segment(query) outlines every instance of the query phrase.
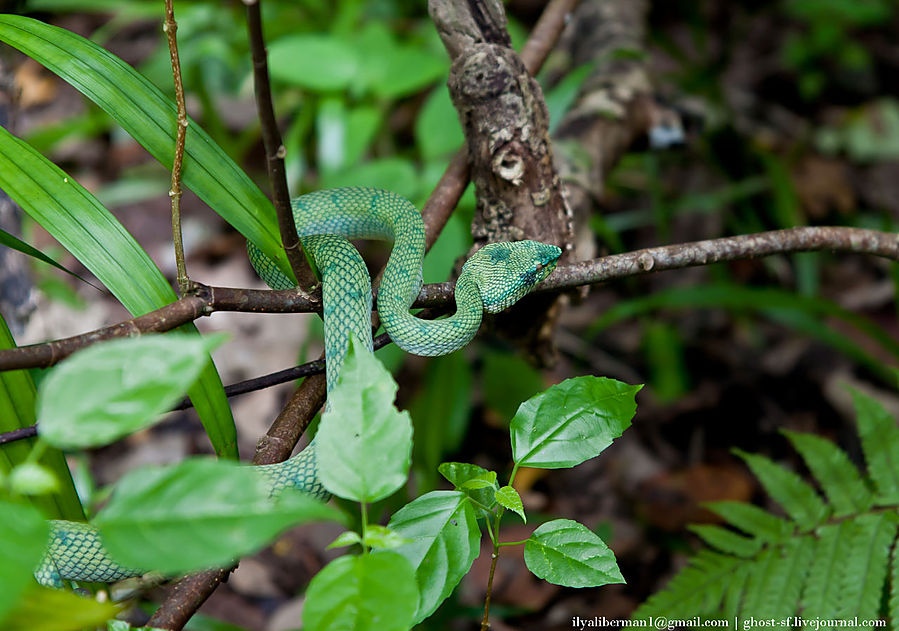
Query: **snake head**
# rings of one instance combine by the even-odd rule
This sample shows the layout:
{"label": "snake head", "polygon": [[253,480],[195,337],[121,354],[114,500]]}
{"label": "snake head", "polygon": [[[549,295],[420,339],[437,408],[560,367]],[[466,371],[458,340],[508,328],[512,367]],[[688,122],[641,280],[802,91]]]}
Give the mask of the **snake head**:
{"label": "snake head", "polygon": [[560,247],[529,240],[524,241],[491,243],[485,246],[472,255],[463,267],[463,273],[467,272],[471,273],[480,291],[485,311],[491,313],[497,313],[509,307],[525,295],[538,283],[548,276],[555,267],[561,254]]}

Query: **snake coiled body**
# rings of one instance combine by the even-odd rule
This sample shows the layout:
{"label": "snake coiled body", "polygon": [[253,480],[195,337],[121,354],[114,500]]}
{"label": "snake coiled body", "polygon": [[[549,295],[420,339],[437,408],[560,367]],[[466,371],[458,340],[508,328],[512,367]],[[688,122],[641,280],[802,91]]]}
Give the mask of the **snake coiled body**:
{"label": "snake coiled body", "polygon": [[[378,293],[378,312],[384,326],[393,341],[408,353],[431,356],[447,354],[466,345],[478,331],[483,311],[498,312],[512,305],[553,269],[561,253],[558,247],[531,241],[491,244],[479,250],[466,262],[456,284],[457,313],[444,319],[429,321],[416,318],[409,310],[422,285],[422,263],[425,251],[425,230],[419,211],[410,202],[393,193],[375,188],[351,187],[305,194],[293,201],[294,218],[303,247],[313,258],[322,280],[327,389],[330,393],[338,377],[352,335],[372,348],[370,278],[362,258],[348,239],[376,239],[394,242]],[[64,581],[109,582],[143,574],[150,569],[123,568],[106,553],[96,529],[87,524],[53,520],[47,553],[35,575],[40,584],[61,587]],[[315,442],[283,463],[255,467],[269,481],[273,493],[291,485],[322,499],[329,497],[316,476]],[[248,255],[259,276],[274,289],[286,289],[294,286],[271,259],[249,243]]]}

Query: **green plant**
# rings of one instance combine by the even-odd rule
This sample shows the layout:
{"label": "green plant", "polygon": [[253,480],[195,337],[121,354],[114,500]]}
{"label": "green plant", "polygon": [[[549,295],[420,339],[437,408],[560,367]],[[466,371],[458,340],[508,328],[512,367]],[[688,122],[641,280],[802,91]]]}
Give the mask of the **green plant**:
{"label": "green plant", "polygon": [[[698,525],[690,527],[707,545],[662,590],[651,597],[633,614],[636,619],[663,616],[673,619],[700,616],[730,620],[761,619],[790,620],[793,615],[802,619],[794,625],[812,629],[816,621],[835,619],[875,620],[885,613],[895,622],[899,616],[899,556],[895,552],[899,510],[899,427],[878,402],[853,391],[858,431],[868,473],[860,472],[841,448],[817,435],[783,431],[802,458],[824,497],[795,473],[765,457],[736,450],[785,515],[778,515],[751,504],[726,501],[707,504],[728,526]],[[886,588],[890,598],[881,600]]]}

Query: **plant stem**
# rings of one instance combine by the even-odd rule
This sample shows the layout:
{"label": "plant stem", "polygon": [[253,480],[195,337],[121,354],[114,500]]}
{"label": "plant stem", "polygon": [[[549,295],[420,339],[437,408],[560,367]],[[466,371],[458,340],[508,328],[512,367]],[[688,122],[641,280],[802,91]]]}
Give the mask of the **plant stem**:
{"label": "plant stem", "polygon": [[177,122],[175,152],[173,163],[170,190],[173,238],[177,271],[177,279],[180,296],[185,295],[189,288],[189,280],[186,269],[181,228],[181,220],[180,203],[182,194],[181,185],[181,175],[188,122],[179,55],[177,45],[177,25],[174,15],[173,0],[165,0],[165,6],[166,16],[164,26],[169,48],[174,84],[177,109]]}
{"label": "plant stem", "polygon": [[[499,553],[499,544],[496,537],[491,537],[493,542],[493,548],[491,556],[491,564],[486,592],[485,601],[484,613],[480,627],[481,631],[488,631],[490,626],[489,621],[489,612],[495,571]],[[500,520],[504,510],[501,506],[496,513],[494,528],[498,538]]]}

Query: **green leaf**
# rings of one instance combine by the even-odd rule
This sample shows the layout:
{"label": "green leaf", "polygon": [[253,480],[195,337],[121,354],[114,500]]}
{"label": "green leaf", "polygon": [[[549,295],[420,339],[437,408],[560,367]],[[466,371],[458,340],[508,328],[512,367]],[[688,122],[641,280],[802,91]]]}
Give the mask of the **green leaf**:
{"label": "green leaf", "polygon": [[461,490],[475,490],[487,488],[493,488],[498,490],[497,479],[497,474],[493,471],[489,471],[485,475],[469,479],[458,488]]}
{"label": "green leaf", "polygon": [[767,542],[776,543],[792,535],[795,529],[794,525],[789,521],[774,515],[756,506],[736,501],[718,501],[704,504],[705,507],[720,516],[730,524],[748,534]]}
{"label": "green leaf", "polygon": [[24,495],[41,495],[58,492],[60,488],[60,484],[54,473],[48,468],[33,462],[26,462],[13,468],[9,478],[9,486],[13,493]]}
{"label": "green leaf", "polygon": [[[842,570],[849,561],[850,547],[849,543],[856,528],[854,520],[845,520],[837,524],[824,525],[816,531],[818,538],[807,580],[802,594],[803,614],[807,619],[818,618],[836,618],[838,613],[838,605],[842,588]],[[806,625],[805,629],[813,629],[811,625]]]}
{"label": "green leaf", "polygon": [[312,631],[407,631],[412,626],[418,600],[413,568],[405,558],[391,550],[359,556],[344,556],[333,561],[315,576],[309,584],[302,613],[303,628]]}
{"label": "green leaf", "polygon": [[496,504],[495,491],[499,487],[496,481],[497,477],[496,472],[487,470],[479,466],[467,463],[448,462],[440,464],[438,471],[459,490],[464,492],[484,508],[478,508],[478,512],[486,516],[488,511]]}
{"label": "green leaf", "polygon": [[597,535],[580,523],[565,519],[558,519],[543,524],[533,532],[525,545],[524,558],[528,569],[537,576],[552,583],[569,587],[592,587],[615,583],[626,583],[618,567],[613,553]]}
{"label": "green leaf", "polygon": [[94,520],[111,555],[124,565],[168,573],[176,573],[225,565],[259,548],[289,526],[315,520],[342,520],[338,512],[307,495],[289,490],[272,499],[262,477],[251,468],[224,461],[194,458],[171,467],[145,468],[130,472],[117,483],[112,498]]}
{"label": "green leaf", "polygon": [[803,531],[809,530],[821,523],[829,515],[829,508],[811,486],[806,483],[796,474],[778,465],[766,457],[756,454],[751,454],[735,448],[734,453],[745,461],[771,497],[778,502]]}
{"label": "green leaf", "polygon": [[498,503],[507,509],[512,510],[520,516],[525,523],[527,521],[524,510],[521,498],[517,491],[511,486],[504,486],[495,491],[495,497]]}
{"label": "green leaf", "polygon": [[[30,372],[23,370],[0,372],[0,431],[5,432],[31,426],[36,422],[35,411],[35,387]],[[49,448],[44,451],[41,463],[52,470],[60,485],[60,492],[47,496],[31,497],[31,503],[41,509],[47,517],[72,520],[83,520],[84,515],[65,457],[59,449]],[[28,461],[36,439],[20,440],[0,446],[0,474],[11,471],[14,466]],[[16,344],[0,313],[0,349],[15,348]]]}
{"label": "green leaf", "polygon": [[375,524],[376,525],[369,525],[365,530],[363,541],[369,548],[394,549],[404,544],[411,543],[411,541],[399,535],[389,528]]}
{"label": "green leaf", "polygon": [[373,502],[387,497],[405,484],[408,476],[412,444],[412,429],[411,420],[407,412],[398,412],[393,404],[397,386],[387,370],[361,342],[351,338],[348,351],[337,383],[329,395],[329,407],[322,416],[320,427],[316,436],[318,473],[323,485],[332,493],[343,498],[361,502]]}
{"label": "green leaf", "polygon": [[70,592],[33,585],[25,594],[14,610],[4,619],[0,620],[0,626],[5,631],[80,631],[105,625],[107,620],[116,616],[121,608],[114,604],[76,595]]}
{"label": "green leaf", "polygon": [[891,627],[895,630],[899,621],[899,538],[893,542],[892,546],[890,576],[890,587],[888,603],[888,609],[889,617],[892,623]]}
{"label": "green leaf", "polygon": [[[0,16],[0,39],[31,57],[68,82],[112,117],[139,143],[167,168],[172,166],[177,125],[175,104],[125,62],[88,40],[68,31],[26,17],[8,14]],[[273,205],[252,181],[194,121],[190,121],[187,131],[182,178],[184,185],[191,189],[210,207],[278,264],[282,272],[292,277],[281,243]]]}
{"label": "green leaf", "polygon": [[835,517],[867,511],[873,503],[873,495],[856,468],[849,459],[845,452],[830,441],[815,435],[782,430],[802,457],[820,485],[833,507]]}
{"label": "green leaf", "polygon": [[90,282],[58,263],[47,255],[28,244],[0,228],[0,244],[28,255],[52,266],[88,284],[92,284]]}
{"label": "green leaf", "polygon": [[899,504],[899,429],[894,421],[879,402],[855,390],[851,390],[855,407],[859,434],[868,470],[877,492],[877,503],[882,504]]}
{"label": "green leaf", "polygon": [[331,35],[323,34],[299,33],[279,38],[268,45],[269,57],[269,67],[272,78],[315,91],[332,91],[346,89],[356,76],[360,62],[354,49],[349,42]]}
{"label": "green leaf", "polygon": [[32,506],[16,504],[0,500],[0,574],[0,619],[18,603],[27,587],[33,583],[33,572],[40,561],[49,536],[48,525],[39,512]]}
{"label": "green leaf", "polygon": [[[0,128],[0,187],[25,211],[92,272],[133,315],[141,315],[174,301],[176,296],[158,268],[119,222],[86,190],[25,143]],[[210,359],[201,376],[189,393],[213,445],[219,455],[237,457],[235,426],[221,381]],[[0,15],[0,39],[4,31],[4,20],[18,16]],[[196,327],[192,324],[182,327],[183,331],[197,333]]]}
{"label": "green leaf", "polygon": [[878,614],[884,582],[886,578],[890,547],[896,536],[899,519],[895,511],[861,515],[854,519],[856,526],[848,546],[847,562],[840,569],[842,588],[839,595],[838,617],[846,619],[874,619]]}
{"label": "green leaf", "polygon": [[411,161],[401,158],[383,158],[369,161],[361,164],[353,165],[339,172],[330,172],[322,173],[320,179],[320,186],[324,189],[348,186],[367,186],[392,191],[408,199],[417,199],[421,188],[419,175]]}
{"label": "green leaf", "polygon": [[788,540],[782,548],[769,547],[761,553],[756,561],[750,565],[749,575],[745,590],[745,596],[741,613],[744,618],[748,616],[769,619],[784,619],[797,613],[801,589],[810,567],[815,544],[814,537],[807,536]]}
{"label": "green leaf", "polygon": [[178,401],[197,378],[206,363],[209,352],[224,341],[223,335],[207,337],[179,334],[166,334],[120,339],[102,342],[79,351],[52,370],[42,382],[38,393],[37,406],[42,438],[59,448],[80,448],[102,446],[155,423]]}
{"label": "green leaf", "polygon": [[415,133],[416,143],[424,161],[431,161],[455,152],[462,146],[465,140],[457,114],[452,104],[447,86],[443,82],[433,89],[425,101],[415,122]]}
{"label": "green leaf", "polygon": [[417,498],[395,513],[387,526],[399,535],[412,541],[395,549],[413,565],[420,594],[420,599],[415,619],[416,623],[431,615],[453,590],[469,569],[480,551],[480,534],[475,513],[465,494],[457,491],[434,491]]}
{"label": "green leaf", "polygon": [[336,539],[329,544],[325,549],[333,549],[358,544],[362,542],[361,536],[356,531],[345,531],[339,535]]}
{"label": "green leaf", "polygon": [[692,524],[687,527],[704,540],[708,545],[726,553],[741,557],[752,557],[760,551],[763,543],[762,539],[745,537],[726,529],[712,525],[703,525]]}
{"label": "green leaf", "polygon": [[522,403],[511,423],[513,458],[517,467],[524,466],[549,469],[571,467],[596,456],[607,447],[628,427],[636,410],[635,395],[642,387],[629,385],[612,379],[588,376],[569,379]]}

